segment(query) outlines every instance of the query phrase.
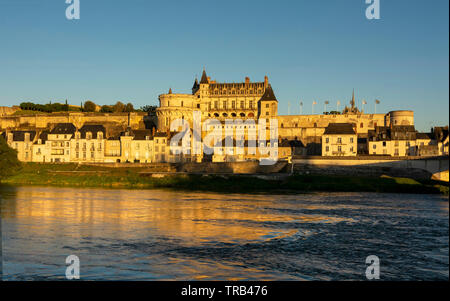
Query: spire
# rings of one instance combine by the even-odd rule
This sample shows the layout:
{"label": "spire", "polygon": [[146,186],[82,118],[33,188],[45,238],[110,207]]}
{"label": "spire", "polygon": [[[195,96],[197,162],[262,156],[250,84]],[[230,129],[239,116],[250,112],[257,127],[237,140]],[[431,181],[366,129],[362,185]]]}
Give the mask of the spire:
{"label": "spire", "polygon": [[200,84],[206,84],[210,83],[208,81],[208,78],[205,70],[204,68],[201,79]]}
{"label": "spire", "polygon": [[194,84],[192,88],[193,90],[197,88],[199,84],[198,81],[198,80],[196,76]]}
{"label": "spire", "polygon": [[170,87],[168,94],[172,94],[172,89]]}
{"label": "spire", "polygon": [[276,97],[272,88],[270,84],[269,83],[265,91],[265,92],[261,98],[260,101],[277,101]]}
{"label": "spire", "polygon": [[355,99],[354,88],[353,90],[352,99],[351,104],[353,109],[355,106]]}

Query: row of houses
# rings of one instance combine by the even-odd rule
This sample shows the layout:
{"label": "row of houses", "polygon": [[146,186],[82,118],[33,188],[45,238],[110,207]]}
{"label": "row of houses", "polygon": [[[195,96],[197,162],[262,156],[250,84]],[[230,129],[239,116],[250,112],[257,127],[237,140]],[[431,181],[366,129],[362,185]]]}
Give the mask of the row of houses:
{"label": "row of houses", "polygon": [[81,162],[104,163],[127,162],[140,162],[145,163],[169,161],[169,154],[167,146],[168,136],[166,133],[155,133],[150,130],[133,130],[129,128],[116,137],[107,137],[104,125],[85,125],[78,129],[71,123],[58,123],[51,130],[37,131],[33,130],[27,131],[9,131],[2,133],[9,146],[17,150],[19,160],[26,162],[49,162],[53,163],[64,162]]}
{"label": "row of houses", "polygon": [[[202,153],[198,155],[192,153],[192,149],[187,153],[182,152],[183,147],[181,139],[177,142],[171,142],[175,132],[155,132],[155,130],[142,129],[136,130],[129,128],[115,136],[108,136],[104,126],[97,124],[87,124],[78,129],[71,123],[59,123],[49,130],[13,130],[2,133],[9,146],[17,150],[19,160],[25,162],[45,162],[56,163],[60,162],[91,163],[124,163],[197,162],[207,161],[212,162],[223,162],[256,161],[266,157],[274,157],[280,160],[289,160],[293,155],[300,156],[307,154],[307,149],[301,141],[283,139],[273,142],[265,142],[245,140],[222,140],[211,148],[209,154]],[[330,123],[321,138],[321,155],[329,157],[350,157],[360,155],[378,155],[398,157],[413,156],[440,156],[449,154],[449,139],[448,128],[436,127],[429,133],[418,133],[413,126],[395,125],[388,127],[377,127],[365,137],[358,136],[354,124],[346,123]],[[270,151],[265,154],[263,150]]]}
{"label": "row of houses", "polygon": [[326,129],[322,138],[322,156],[346,156],[369,155],[379,155],[396,157],[417,156],[440,156],[449,155],[449,136],[448,127],[434,127],[430,133],[418,133],[413,125],[392,125],[388,127],[384,126],[378,126],[373,130],[369,130],[366,137],[357,136],[354,124],[346,123],[330,123]]}
{"label": "row of houses", "polygon": [[274,156],[281,159],[288,159],[294,153],[301,155],[302,147],[300,141],[292,141],[282,140],[274,142],[272,146],[268,142],[261,145],[259,141],[242,141],[242,145],[234,139],[229,146],[224,140],[211,147],[211,155],[195,155],[190,147],[189,153],[183,153],[182,139],[175,143],[170,142],[176,132],[155,132],[155,130],[142,129],[136,130],[128,128],[116,136],[107,136],[105,126],[95,124],[85,125],[78,129],[71,123],[58,123],[50,130],[37,131],[33,130],[14,130],[1,133],[9,146],[18,151],[18,159],[23,162],[76,163],[155,163],[200,162],[204,161],[221,162],[259,160],[262,156],[259,149],[265,147],[273,149],[272,153],[264,155],[264,157]]}

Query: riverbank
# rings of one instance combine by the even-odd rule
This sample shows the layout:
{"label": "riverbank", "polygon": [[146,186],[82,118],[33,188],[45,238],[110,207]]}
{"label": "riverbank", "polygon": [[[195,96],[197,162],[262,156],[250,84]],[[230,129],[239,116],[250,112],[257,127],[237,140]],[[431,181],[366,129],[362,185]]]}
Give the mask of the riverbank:
{"label": "riverbank", "polygon": [[167,174],[157,174],[147,173],[145,167],[123,167],[115,168],[69,164],[47,164],[25,163],[18,173],[2,180],[2,184],[15,185],[56,186],[71,187],[85,187],[139,189],[166,189],[245,193],[296,193],[319,192],[368,192],[391,193],[404,193],[449,194],[448,184],[430,180],[423,181],[404,178],[386,177],[366,177],[319,175],[301,175],[297,174],[271,179],[257,175],[206,175],[181,173]]}

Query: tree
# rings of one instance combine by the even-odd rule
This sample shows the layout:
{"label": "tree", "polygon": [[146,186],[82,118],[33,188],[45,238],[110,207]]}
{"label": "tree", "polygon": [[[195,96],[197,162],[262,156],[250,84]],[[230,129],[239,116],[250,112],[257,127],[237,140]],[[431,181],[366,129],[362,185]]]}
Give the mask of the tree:
{"label": "tree", "polygon": [[125,108],[125,112],[134,112],[134,108],[132,104],[130,103],[128,103]]}
{"label": "tree", "polygon": [[117,113],[121,113],[125,111],[125,106],[122,102],[118,101],[113,107],[114,112]]}
{"label": "tree", "polygon": [[154,113],[156,112],[156,108],[158,107],[154,106],[153,106],[148,105],[144,106],[140,108],[143,112],[150,113]]}
{"label": "tree", "polygon": [[5,177],[9,176],[13,174],[19,169],[21,165],[17,157],[17,151],[9,147],[5,140],[1,135],[0,137],[0,180]]}
{"label": "tree", "polygon": [[114,110],[112,106],[107,105],[103,105],[101,108],[100,112],[105,113],[110,113],[114,112]]}
{"label": "tree", "polygon": [[96,104],[91,101],[90,102],[89,100],[84,103],[83,110],[86,112],[95,112],[96,110]]}

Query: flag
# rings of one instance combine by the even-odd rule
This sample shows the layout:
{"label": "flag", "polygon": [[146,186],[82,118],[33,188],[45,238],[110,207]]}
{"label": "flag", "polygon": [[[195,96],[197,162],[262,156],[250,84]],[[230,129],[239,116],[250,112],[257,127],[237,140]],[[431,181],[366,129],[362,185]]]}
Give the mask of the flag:
{"label": "flag", "polygon": [[380,104],[380,101],[379,100],[375,100],[376,105],[377,104]]}
{"label": "flag", "polygon": [[300,102],[300,106],[303,106],[303,102]]}
{"label": "flag", "polygon": [[337,101],[337,105],[340,105],[341,104],[339,100]]}
{"label": "flag", "polygon": [[315,101],[314,100],[313,105],[317,105],[317,102]]}
{"label": "flag", "polygon": [[329,101],[325,101],[325,104],[328,105],[329,103]]}
{"label": "flag", "polygon": [[368,103],[364,100],[363,99],[362,104],[366,105],[364,104],[366,104]]}

